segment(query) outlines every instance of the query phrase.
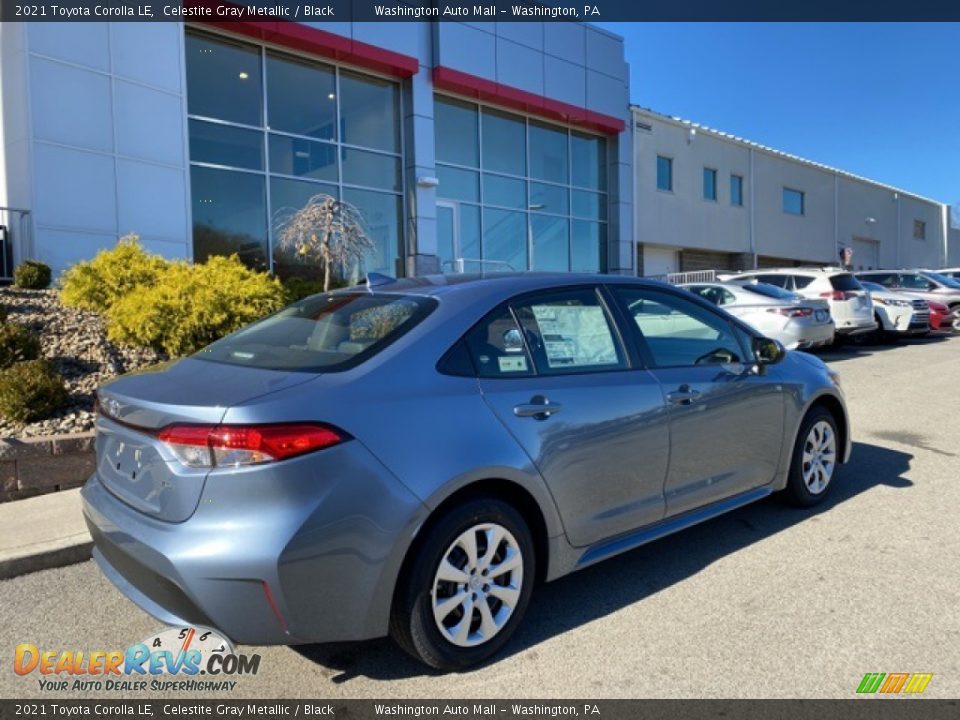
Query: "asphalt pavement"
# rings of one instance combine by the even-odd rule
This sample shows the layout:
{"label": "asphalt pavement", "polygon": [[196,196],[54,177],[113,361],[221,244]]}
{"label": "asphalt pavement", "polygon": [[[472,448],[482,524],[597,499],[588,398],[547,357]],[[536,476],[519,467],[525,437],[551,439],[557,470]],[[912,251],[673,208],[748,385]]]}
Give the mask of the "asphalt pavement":
{"label": "asphalt pavement", "polygon": [[[830,501],[813,511],[796,510],[769,499],[539,588],[518,634],[501,657],[479,669],[455,676],[429,673],[386,640],[330,646],[239,648],[263,655],[258,675],[241,679],[230,697],[392,698],[851,697],[865,672],[934,672],[925,696],[957,698],[960,688],[960,337],[828,350],[820,355],[841,372],[851,414],[855,444],[851,463],[839,470]],[[158,624],[128,601],[88,562],[0,581],[0,650],[8,655],[7,667],[0,675],[0,698],[108,697],[106,692],[47,694],[39,690],[38,674],[16,677],[10,665],[16,644],[30,642],[45,650],[119,650],[158,631]],[[123,693],[128,700],[152,695]]]}

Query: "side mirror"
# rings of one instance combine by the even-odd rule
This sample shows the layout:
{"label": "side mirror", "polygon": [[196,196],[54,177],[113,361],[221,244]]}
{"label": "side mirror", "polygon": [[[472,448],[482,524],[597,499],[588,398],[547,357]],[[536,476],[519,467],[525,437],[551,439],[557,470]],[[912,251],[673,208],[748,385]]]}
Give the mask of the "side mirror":
{"label": "side mirror", "polygon": [[764,337],[754,337],[752,343],[754,356],[758,365],[763,366],[776,364],[782,361],[786,355],[786,349],[779,341]]}

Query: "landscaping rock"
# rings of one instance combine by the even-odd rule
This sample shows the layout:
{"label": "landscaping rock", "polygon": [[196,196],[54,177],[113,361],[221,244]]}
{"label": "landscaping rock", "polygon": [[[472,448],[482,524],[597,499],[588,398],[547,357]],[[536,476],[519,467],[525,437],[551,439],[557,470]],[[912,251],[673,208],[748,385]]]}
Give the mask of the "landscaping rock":
{"label": "landscaping rock", "polygon": [[26,290],[12,288],[0,288],[0,303],[9,311],[9,320],[26,326],[39,335],[42,356],[50,360],[64,379],[69,395],[67,406],[47,420],[19,426],[0,419],[0,438],[19,438],[74,433],[92,430],[94,423],[92,409],[95,391],[101,384],[118,375],[145,367],[167,359],[164,354],[149,349],[122,347],[107,340],[104,323],[98,314],[65,307],[59,303],[57,290]]}

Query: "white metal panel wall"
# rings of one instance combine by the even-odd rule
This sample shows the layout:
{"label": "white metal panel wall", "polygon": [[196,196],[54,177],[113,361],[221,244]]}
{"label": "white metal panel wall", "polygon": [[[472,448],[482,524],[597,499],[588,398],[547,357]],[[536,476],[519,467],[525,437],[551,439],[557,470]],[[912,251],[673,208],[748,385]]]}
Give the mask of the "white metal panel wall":
{"label": "white metal panel wall", "polygon": [[[652,133],[640,128],[634,132],[635,228],[637,242],[689,248],[744,253],[750,250],[749,203],[749,152],[745,149],[701,133],[690,133],[690,129],[669,123],[651,122],[645,117],[638,119],[653,126]],[[673,191],[662,191],[657,188],[657,155],[671,158],[673,163]],[[717,201],[708,201],[703,198],[703,172],[705,167],[717,169]],[[730,174],[737,174],[744,178],[744,206],[733,206],[730,202]]]}
{"label": "white metal panel wall", "polygon": [[30,23],[19,55],[27,66],[28,90],[21,99],[29,103],[30,127],[28,149],[32,178],[26,181],[34,217],[34,256],[51,264],[56,274],[75,261],[91,257],[99,249],[110,246],[123,234],[136,231],[149,249],[171,257],[189,257],[190,247],[182,25],[177,23]]}

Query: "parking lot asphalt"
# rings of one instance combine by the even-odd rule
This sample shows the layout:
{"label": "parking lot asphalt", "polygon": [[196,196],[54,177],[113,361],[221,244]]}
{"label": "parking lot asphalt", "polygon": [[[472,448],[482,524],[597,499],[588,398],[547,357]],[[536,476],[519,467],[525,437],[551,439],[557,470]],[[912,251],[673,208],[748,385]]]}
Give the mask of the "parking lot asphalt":
{"label": "parking lot asphalt", "polygon": [[[259,675],[241,679],[230,697],[390,698],[851,697],[866,672],[933,672],[925,697],[960,697],[960,337],[908,341],[889,346],[847,346],[818,353],[841,374],[852,419],[855,444],[851,463],[839,470],[830,500],[812,512],[787,507],[772,498],[544,586],[535,593],[527,618],[507,650],[488,666],[459,675],[430,674],[386,640],[332,646],[239,648],[263,655]],[[0,676],[0,696],[5,698],[106,697],[106,691],[49,696],[38,689],[38,674],[16,677],[9,666],[17,643],[32,642],[42,649],[94,651],[125,648],[158,630],[158,624],[130,603],[89,562],[0,582],[0,649],[9,659]],[[154,696],[148,693],[111,695],[131,699]]]}

